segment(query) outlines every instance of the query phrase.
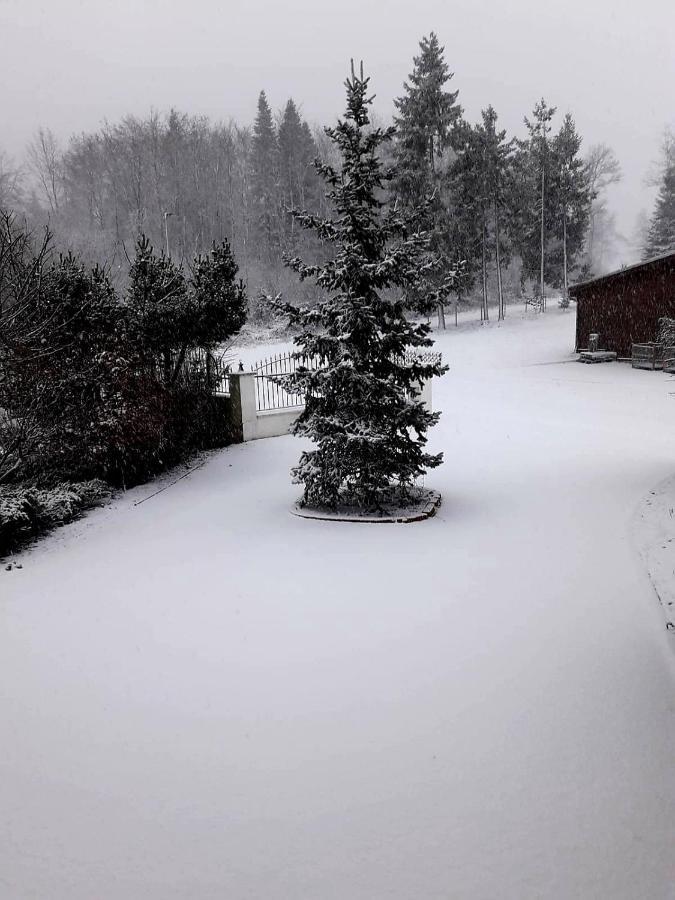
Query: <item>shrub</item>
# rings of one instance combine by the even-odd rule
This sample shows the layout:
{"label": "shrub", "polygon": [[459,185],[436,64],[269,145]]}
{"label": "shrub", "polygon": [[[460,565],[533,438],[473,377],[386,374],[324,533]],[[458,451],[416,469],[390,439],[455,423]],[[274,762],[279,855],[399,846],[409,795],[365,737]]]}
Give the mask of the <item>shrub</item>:
{"label": "shrub", "polygon": [[110,490],[100,479],[70,484],[61,483],[49,488],[21,485],[0,485],[0,558],[21,544],[41,534],[47,530],[70,521],[83,511],[99,504],[110,495]]}

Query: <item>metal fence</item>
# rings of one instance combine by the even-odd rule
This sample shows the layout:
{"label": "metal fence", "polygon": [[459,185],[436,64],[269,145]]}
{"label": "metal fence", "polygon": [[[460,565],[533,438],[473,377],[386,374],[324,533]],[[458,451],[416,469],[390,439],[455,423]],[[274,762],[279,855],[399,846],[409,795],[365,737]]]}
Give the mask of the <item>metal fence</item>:
{"label": "metal fence", "polygon": [[256,410],[261,411],[302,407],[305,403],[304,394],[287,391],[283,385],[284,378],[303,368],[317,371],[321,366],[321,360],[317,357],[297,357],[292,351],[266,358],[253,364],[251,370],[255,376]]}
{"label": "metal fence", "polygon": [[203,390],[209,393],[219,395],[229,395],[230,391],[229,374],[231,365],[226,361],[224,353],[216,354],[198,347],[187,352],[180,366],[178,380],[194,389]]}
{"label": "metal fence", "polygon": [[[287,391],[283,385],[284,378],[302,368],[315,371],[323,367],[325,361],[318,357],[297,357],[292,351],[266,358],[255,363],[250,369],[255,376],[256,411],[269,411],[305,406],[304,394]],[[404,356],[398,357],[399,365],[410,365],[414,362],[429,365],[441,365],[441,354],[434,350],[408,350]]]}

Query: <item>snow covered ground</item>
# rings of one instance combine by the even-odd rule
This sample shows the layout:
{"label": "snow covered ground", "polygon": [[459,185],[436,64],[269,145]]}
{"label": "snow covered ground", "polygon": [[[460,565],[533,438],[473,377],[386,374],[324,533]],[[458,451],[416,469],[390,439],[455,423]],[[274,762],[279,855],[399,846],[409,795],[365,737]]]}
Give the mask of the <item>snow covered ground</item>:
{"label": "snow covered ground", "polygon": [[287,511],[298,490],[287,479],[300,442],[284,437],[237,446],[211,456],[204,466],[151,498],[157,484],[136,489],[22,554],[23,569],[1,572],[0,701],[0,896],[5,900],[299,900],[449,900],[665,899],[675,897],[675,658],[661,609],[631,538],[631,522],[642,497],[675,471],[675,380],[618,364],[585,366],[572,361],[574,313],[553,310],[522,322],[518,312],[503,326],[452,328],[437,341],[452,369],[433,391],[444,416],[432,441],[447,454],[445,464],[427,479],[445,498],[436,519],[408,526],[311,522]]}

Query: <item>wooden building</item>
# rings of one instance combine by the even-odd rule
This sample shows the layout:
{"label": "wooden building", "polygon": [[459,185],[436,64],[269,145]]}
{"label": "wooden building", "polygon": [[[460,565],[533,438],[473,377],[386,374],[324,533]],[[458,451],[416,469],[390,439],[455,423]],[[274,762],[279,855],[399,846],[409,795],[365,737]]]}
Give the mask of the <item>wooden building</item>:
{"label": "wooden building", "polygon": [[593,333],[600,334],[599,345],[602,349],[615,351],[620,358],[630,358],[632,343],[644,343],[656,340],[658,332],[658,320],[665,316],[675,318],[675,252],[645,262],[637,264],[600,277],[573,285],[569,288],[570,296],[577,301],[576,350],[587,348],[589,335]]}

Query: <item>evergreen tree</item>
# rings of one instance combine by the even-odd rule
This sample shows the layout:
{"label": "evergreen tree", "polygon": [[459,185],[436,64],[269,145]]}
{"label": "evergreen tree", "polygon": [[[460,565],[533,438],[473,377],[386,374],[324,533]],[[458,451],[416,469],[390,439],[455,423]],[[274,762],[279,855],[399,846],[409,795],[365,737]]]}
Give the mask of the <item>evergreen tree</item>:
{"label": "evergreen tree", "polygon": [[543,98],[535,106],[532,119],[524,118],[529,135],[528,140],[519,142],[519,152],[516,158],[518,187],[517,204],[514,214],[514,229],[518,235],[519,249],[523,264],[523,278],[538,278],[538,293],[544,310],[545,306],[546,256],[546,245],[551,227],[549,188],[551,173],[551,156],[549,136],[551,129],[551,122],[556,109],[547,105]]}
{"label": "evergreen tree", "polygon": [[131,334],[142,355],[149,363],[161,358],[165,381],[169,383],[176,377],[171,353],[182,346],[185,332],[192,317],[192,310],[189,305],[186,282],[182,267],[177,265],[163,253],[157,255],[146,235],[141,235],[136,244],[135,256],[129,271],[129,282],[126,301],[130,316]]}
{"label": "evergreen tree", "polygon": [[219,244],[214,243],[210,253],[195,257],[189,284],[191,313],[188,330],[183,337],[184,345],[210,349],[226,342],[242,328],[246,320],[247,302],[243,281],[237,278],[238,267],[228,242],[224,241]]}
{"label": "evergreen tree", "polygon": [[553,210],[553,228],[562,251],[557,268],[563,276],[555,279],[554,284],[563,284],[563,301],[568,304],[568,273],[583,250],[589,222],[591,199],[591,192],[587,170],[580,156],[581,138],[578,134],[571,114],[567,113],[564,118],[560,129],[552,143],[551,191]]}
{"label": "evergreen tree", "polygon": [[483,219],[485,186],[483,176],[482,146],[478,130],[463,122],[457,156],[452,164],[446,177],[448,196],[452,199],[448,217],[448,242],[453,249],[454,261],[458,269],[458,277],[455,284],[458,301],[473,288],[478,272],[482,270],[483,252]]}
{"label": "evergreen tree", "polygon": [[303,504],[334,507],[345,497],[366,507],[376,507],[394,486],[404,491],[428,469],[440,465],[443,455],[425,452],[427,430],[438,420],[439,414],[429,412],[413,396],[421,381],[443,372],[439,365],[403,359],[408,348],[429,347],[428,326],[409,322],[405,314],[405,293],[418,283],[420,254],[428,249],[429,237],[419,231],[410,231],[397,206],[385,208],[382,193],[394,174],[383,170],[381,150],[393,138],[394,128],[372,128],[369,117],[368,79],[354,73],[346,80],[347,106],[345,118],[326,132],[341,154],[341,167],[318,163],[335,216],[329,220],[297,213],[298,222],[332,244],[336,253],[327,263],[311,265],[295,257],[287,263],[303,279],[312,278],[327,295],[313,308],[296,308],[285,303],[280,306],[302,330],[296,340],[298,359],[321,359],[319,369],[300,368],[288,381],[288,388],[306,396],[306,407],[292,429],[294,434],[312,439],[315,449],[304,451],[293,473],[295,482],[304,484]]}
{"label": "evergreen tree", "polygon": [[301,118],[293,99],[288,100],[278,132],[280,193],[285,225],[286,243],[292,245],[295,237],[295,220],[289,212],[294,209],[312,209],[317,183],[317,178],[313,163],[317,153],[316,146],[308,125]]}
{"label": "evergreen tree", "polygon": [[420,42],[420,54],[414,58],[414,67],[408,82],[404,83],[404,95],[394,101],[399,114],[394,119],[397,129],[395,155],[398,172],[394,187],[399,197],[414,203],[421,203],[436,186],[435,175],[445,152],[452,145],[454,131],[461,119],[463,109],[457,103],[458,92],[449,92],[444,88],[453,76],[444,58],[444,48],[439,44],[437,36],[433,32]]}
{"label": "evergreen tree", "polygon": [[278,149],[278,140],[269,105],[264,91],[260,92],[258,103],[258,110],[254,125],[251,146],[251,185],[254,227],[258,245],[258,255],[269,259],[278,247]]}
{"label": "evergreen tree", "polygon": [[653,213],[650,221],[647,239],[643,252],[643,259],[647,260],[667,253],[675,251],[675,138],[671,133],[667,133],[664,143],[663,168],[659,189]]}
{"label": "evergreen tree", "polygon": [[413,70],[404,86],[404,95],[394,101],[399,115],[395,116],[397,131],[394,153],[397,174],[392,184],[393,193],[404,204],[411,207],[426,205],[427,226],[432,233],[432,249],[442,263],[429,273],[428,294],[438,297],[439,326],[445,327],[443,298],[447,292],[447,271],[452,268],[448,257],[450,249],[450,227],[448,219],[449,202],[445,192],[447,181],[443,178],[461,122],[462,110],[457,101],[458,91],[450,92],[445,87],[453,76],[444,58],[444,49],[439,42],[434,32],[420,41],[420,54],[414,58]]}
{"label": "evergreen tree", "polygon": [[158,256],[147,238],[142,234],[137,243],[135,256],[130,270],[127,297],[131,334],[140,354],[148,365],[161,360],[164,384],[175,384],[188,349],[210,349],[225,342],[240,330],[245,321],[247,302],[243,283],[237,279],[238,268],[228,243],[214,244],[209,254],[197,256],[192,263],[190,279],[186,279],[183,269],[162,253]]}
{"label": "evergreen tree", "polygon": [[506,141],[506,130],[497,131],[497,114],[492,105],[482,112],[482,133],[484,145],[484,195],[486,199],[487,212],[483,219],[492,219],[493,241],[497,279],[498,303],[498,319],[504,319],[505,313],[502,277],[502,267],[505,251],[503,231],[504,214],[509,194],[510,159],[512,151],[512,143]]}

